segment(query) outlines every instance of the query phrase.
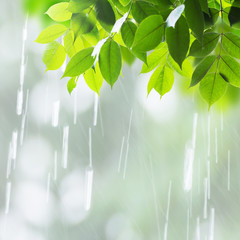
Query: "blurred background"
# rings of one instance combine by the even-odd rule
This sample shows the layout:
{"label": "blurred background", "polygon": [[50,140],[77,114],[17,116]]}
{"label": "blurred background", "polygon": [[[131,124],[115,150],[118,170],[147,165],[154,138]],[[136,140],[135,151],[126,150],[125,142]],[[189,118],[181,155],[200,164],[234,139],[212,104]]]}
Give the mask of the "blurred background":
{"label": "blurred background", "polygon": [[67,79],[61,79],[62,70],[44,73],[45,69],[41,59],[45,47],[34,42],[39,33],[51,20],[43,13],[56,1],[44,0],[1,0],[0,30],[0,160],[0,240],[65,240],[70,239],[99,240],[174,240],[178,239],[213,240],[239,240],[240,206],[240,164],[239,159],[240,129],[239,90],[230,88],[218,104],[214,105],[208,113],[208,105],[202,100],[197,89],[188,89],[189,80],[176,75],[173,89],[160,100],[159,95],[153,91],[147,98],[147,85],[150,74],[140,75],[141,63],[137,61],[131,66],[124,65],[123,74],[112,90],[105,82],[98,97],[88,88],[83,79],[79,80],[77,87],[70,96],[67,91]]}

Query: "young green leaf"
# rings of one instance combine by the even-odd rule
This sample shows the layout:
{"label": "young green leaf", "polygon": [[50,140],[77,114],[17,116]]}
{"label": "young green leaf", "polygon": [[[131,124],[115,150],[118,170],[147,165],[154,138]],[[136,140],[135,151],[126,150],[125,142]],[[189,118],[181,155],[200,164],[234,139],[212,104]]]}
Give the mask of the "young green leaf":
{"label": "young green leaf", "polygon": [[181,16],[183,11],[184,11],[185,5],[183,4],[179,6],[172,11],[168,17],[166,21],[167,27],[172,27],[174,28],[176,23]]}
{"label": "young green leaf", "polygon": [[48,27],[41,32],[38,37],[35,41],[38,43],[44,44],[49,43],[55,40],[65,33],[67,31],[67,27],[61,24],[55,24],[53,25]]}
{"label": "young green leaf", "polygon": [[225,51],[229,53],[230,55],[239,59],[240,59],[240,37],[234,34],[229,32],[230,33],[226,33],[223,35],[222,44],[222,45]]}
{"label": "young green leaf", "polygon": [[68,82],[67,87],[69,93],[70,95],[76,86],[76,77],[72,77]]}
{"label": "young green leaf", "polygon": [[209,55],[211,56],[208,56],[201,61],[195,69],[193,73],[191,82],[190,87],[192,87],[199,83],[209,71],[213,65],[217,58],[217,57],[213,55]]}
{"label": "young green leaf", "polygon": [[94,1],[96,0],[70,0],[68,8],[69,11],[73,13],[78,13],[83,12],[81,11],[89,7],[96,2]]}
{"label": "young green leaf", "polygon": [[175,28],[171,27],[167,28],[166,31],[166,43],[167,41],[169,51],[174,60],[179,64],[180,68],[182,68],[182,63],[186,57],[188,51],[190,39],[189,30],[187,23],[184,17],[182,15],[178,20],[175,25]]}
{"label": "young green leaf", "polygon": [[153,88],[159,93],[161,97],[166,93],[170,91],[173,85],[174,79],[174,75],[172,69],[171,69],[165,64],[164,66],[160,66],[155,70],[150,79],[148,85],[147,89],[148,93],[149,94]]}
{"label": "young green leaf", "polygon": [[159,15],[152,15],[143,20],[139,26],[136,32],[133,44],[133,48],[135,51],[139,51],[144,52],[154,49],[162,40],[164,32],[164,22],[161,16]]}
{"label": "young green leaf", "polygon": [[223,75],[230,84],[236,87],[240,87],[240,64],[233,58],[229,56],[224,55],[222,56],[221,57],[219,63],[220,74]]}
{"label": "young green leaf", "polygon": [[145,1],[134,1],[132,6],[132,10],[131,12],[134,19],[139,23],[146,18],[151,15],[157,15],[158,13],[157,9],[152,4]]}
{"label": "young green leaf", "polygon": [[199,41],[202,42],[203,33],[204,29],[204,19],[201,7],[199,1],[200,0],[186,0],[185,3],[185,16],[189,26],[193,32],[196,36]]}
{"label": "young green leaf", "polygon": [[208,32],[203,35],[203,42],[201,43],[197,40],[195,40],[192,44],[190,48],[189,56],[200,57],[205,57],[205,56],[210,54],[215,48],[218,42],[220,34],[213,32]]}
{"label": "young green leaf", "polygon": [[99,57],[99,64],[102,75],[104,78],[110,85],[112,87],[117,80],[120,74],[122,63],[120,48],[116,42],[112,40],[107,40],[109,41],[105,42],[101,49]]}
{"label": "young green leaf", "polygon": [[62,3],[58,3],[50,7],[46,13],[47,14],[48,14],[50,18],[57,22],[63,22],[71,19],[72,13],[69,11],[67,9],[69,5],[69,3],[67,2],[60,2]]}
{"label": "young green leaf", "polygon": [[81,50],[72,57],[67,66],[62,78],[65,77],[74,77],[78,76],[82,74],[91,67],[94,63],[95,58],[91,56],[91,55],[93,51],[93,47],[92,47]]}
{"label": "young green leaf", "polygon": [[96,9],[97,19],[100,21],[108,25],[114,25],[115,21],[115,15],[111,5],[110,4],[107,0],[96,0],[95,11]]}
{"label": "young green leaf", "polygon": [[199,89],[200,91],[201,96],[205,99],[209,106],[209,108],[225,94],[227,86],[227,83],[222,77],[219,73],[210,73],[205,76],[200,83]]}
{"label": "young green leaf", "polygon": [[102,86],[103,82],[103,78],[100,71],[98,62],[95,67],[95,69],[91,68],[90,68],[86,71],[84,75],[83,75],[86,82],[90,89],[91,89],[99,95],[99,92]]}
{"label": "young green leaf", "polygon": [[132,44],[133,44],[134,38],[137,28],[137,27],[133,22],[129,21],[125,21],[121,28],[121,33],[122,39],[125,45],[129,48],[131,48]]}
{"label": "young green leaf", "polygon": [[162,47],[158,49],[155,49],[152,53],[148,55],[147,60],[147,64],[144,63],[142,67],[141,73],[147,73],[151,71],[158,66],[161,62],[166,61],[166,59],[168,55],[168,49],[166,43],[164,42],[165,43],[161,43]]}
{"label": "young green leaf", "polygon": [[88,33],[94,28],[94,24],[91,21],[85,14],[79,13],[77,14],[73,14],[71,20],[71,28],[74,33],[75,38],[79,35],[86,33]]}
{"label": "young green leaf", "polygon": [[59,43],[55,41],[47,45],[47,47],[43,55],[43,57],[42,59],[44,63],[46,66],[46,71],[51,70],[56,70],[60,68],[64,62],[66,57],[66,54],[63,46]]}

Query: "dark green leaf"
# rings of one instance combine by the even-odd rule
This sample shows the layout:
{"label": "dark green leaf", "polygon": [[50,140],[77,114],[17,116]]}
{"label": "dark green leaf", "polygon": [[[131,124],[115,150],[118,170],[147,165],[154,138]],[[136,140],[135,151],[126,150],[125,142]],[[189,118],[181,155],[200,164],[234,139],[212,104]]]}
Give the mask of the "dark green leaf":
{"label": "dark green leaf", "polygon": [[218,42],[220,34],[212,32],[208,32],[203,35],[203,40],[202,44],[197,40],[194,41],[191,46],[189,54],[190,56],[199,57],[204,57],[212,52],[215,48]]}
{"label": "dark green leaf", "polygon": [[102,22],[108,25],[114,25],[115,21],[115,15],[111,5],[107,0],[96,0],[95,10],[97,15],[97,19]]}
{"label": "dark green leaf", "polygon": [[206,13],[207,14],[209,14],[208,4],[208,0],[199,0],[202,11]]}
{"label": "dark green leaf", "polygon": [[230,84],[236,87],[240,87],[240,64],[233,58],[229,56],[224,55],[222,56],[221,57],[219,63],[219,68],[220,74],[224,76]]}
{"label": "dark green leaf", "polygon": [[175,28],[171,27],[167,28],[166,31],[166,43],[167,41],[169,51],[174,60],[179,64],[180,68],[182,67],[182,63],[186,57],[188,51],[190,39],[189,33],[189,29],[186,21],[184,17],[182,15],[176,23]]}
{"label": "dark green leaf", "polygon": [[199,89],[202,96],[207,102],[210,108],[212,104],[216,102],[218,100],[225,94],[227,86],[227,83],[222,77],[219,73],[210,73],[204,77],[200,83]]}
{"label": "dark green leaf", "polygon": [[230,55],[239,59],[240,59],[240,37],[232,33],[226,33],[223,35],[222,44],[222,45],[225,51],[229,53]]}
{"label": "dark green leaf", "polygon": [[133,22],[129,21],[125,21],[121,28],[121,33],[122,39],[125,45],[129,48],[132,46],[134,39],[135,34],[137,29],[137,27]]}
{"label": "dark green leaf", "polygon": [[91,55],[93,51],[93,49],[92,47],[81,50],[72,57],[67,66],[62,78],[65,77],[74,77],[78,76],[82,74],[87,70],[94,64],[94,60],[95,60]]}
{"label": "dark green leaf", "polygon": [[94,27],[94,25],[86,15],[81,13],[77,13],[79,14],[74,14],[72,15],[71,24],[71,29],[73,30],[75,38],[79,35],[90,32]]}
{"label": "dark green leaf", "polygon": [[234,7],[232,6],[229,12],[228,17],[229,21],[231,26],[237,23],[240,23],[240,8],[238,7]]}
{"label": "dark green leaf", "polygon": [[109,41],[105,42],[101,49],[99,57],[99,64],[102,75],[107,82],[113,87],[114,84],[117,80],[120,74],[121,69],[122,65],[121,54],[120,49],[117,43],[112,40],[107,40]]}
{"label": "dark green leaf", "polygon": [[199,83],[209,71],[213,65],[217,58],[217,57],[213,55],[209,55],[211,56],[208,56],[201,61],[196,68],[193,73],[191,82],[190,87],[192,87]]}
{"label": "dark green leaf", "polygon": [[202,42],[203,33],[204,29],[204,19],[200,4],[198,0],[186,0],[185,3],[185,16],[187,20],[189,26],[193,32],[196,36],[197,39],[201,42]]}
{"label": "dark green leaf", "polygon": [[135,20],[139,23],[146,18],[151,15],[155,15],[159,13],[158,12],[156,8],[150,3],[143,1],[134,1],[133,5],[132,6],[132,15]]}
{"label": "dark green leaf", "polygon": [[207,28],[211,27],[217,22],[219,15],[219,10],[213,8],[209,8],[209,14],[203,13],[204,14],[204,18],[205,28]]}
{"label": "dark green leaf", "polygon": [[136,32],[133,44],[133,48],[135,51],[139,51],[144,52],[154,49],[162,40],[164,31],[164,22],[161,16],[159,15],[152,15],[143,20],[139,26]]}

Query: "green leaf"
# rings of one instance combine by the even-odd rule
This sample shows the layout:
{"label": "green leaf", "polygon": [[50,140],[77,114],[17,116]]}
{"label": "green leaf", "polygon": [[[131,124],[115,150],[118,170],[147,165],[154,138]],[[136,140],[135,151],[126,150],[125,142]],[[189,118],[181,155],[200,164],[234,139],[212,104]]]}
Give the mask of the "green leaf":
{"label": "green leaf", "polygon": [[229,32],[230,33],[226,33],[223,35],[222,44],[222,45],[225,51],[229,53],[230,55],[239,59],[240,59],[240,37],[234,34]]}
{"label": "green leaf", "polygon": [[232,6],[229,12],[228,17],[229,21],[231,26],[235,24],[240,23],[240,8],[238,7],[236,7]]}
{"label": "green leaf", "polygon": [[162,40],[164,32],[164,22],[161,16],[159,15],[152,15],[143,20],[139,26],[136,32],[133,44],[133,48],[135,51],[139,51],[144,52],[154,49]]}
{"label": "green leaf", "polygon": [[108,25],[114,25],[115,21],[115,15],[111,5],[110,4],[107,0],[96,0],[95,10],[97,15],[97,19],[102,22]]}
{"label": "green leaf", "polygon": [[213,65],[217,58],[217,57],[213,55],[209,55],[211,56],[208,56],[201,61],[195,69],[193,73],[191,82],[190,87],[192,87],[199,83],[209,71]]}
{"label": "green leaf", "polygon": [[73,14],[71,20],[71,29],[73,30],[75,38],[79,35],[86,33],[88,33],[94,28],[94,24],[91,21],[85,14],[79,13],[77,14]]}
{"label": "green leaf", "polygon": [[192,67],[192,65],[188,59],[186,59],[184,60],[182,65],[182,69],[180,69],[179,65],[175,62],[171,56],[168,56],[168,62],[169,66],[179,74],[185,77],[190,78],[191,78],[193,70]]}
{"label": "green leaf", "polygon": [[166,21],[167,27],[172,27],[174,28],[176,23],[181,16],[183,11],[184,11],[185,5],[184,6],[183,4],[179,6],[172,11],[168,17]]}
{"label": "green leaf", "polygon": [[166,29],[166,43],[167,41],[169,51],[174,60],[179,64],[180,68],[182,68],[182,63],[186,57],[188,51],[190,39],[189,33],[189,29],[186,21],[184,17],[182,15],[176,23],[175,28],[171,27],[170,27]]}
{"label": "green leaf", "polygon": [[200,57],[205,57],[205,56],[210,54],[215,48],[218,42],[220,34],[213,32],[208,32],[203,35],[203,40],[202,44],[197,40],[195,40],[192,44],[190,49],[189,56]]}
{"label": "green leaf", "polygon": [[143,1],[134,1],[132,6],[132,10],[131,12],[134,19],[139,23],[146,18],[151,15],[157,15],[158,13],[157,9],[150,3]]}
{"label": "green leaf", "polygon": [[129,49],[123,46],[120,46],[122,58],[124,62],[125,62],[129,65],[132,65],[136,58],[135,57],[130,51]]}
{"label": "green leaf", "polygon": [[84,77],[85,80],[90,89],[91,89],[99,95],[99,92],[102,86],[103,82],[103,78],[100,71],[98,62],[95,67],[95,69],[91,68],[90,68],[85,72]]}
{"label": "green leaf", "polygon": [[131,48],[132,44],[133,44],[134,38],[137,28],[137,27],[133,22],[129,21],[125,21],[122,26],[121,29],[121,33],[122,39],[125,45],[129,48]]}
{"label": "green leaf", "polygon": [[44,44],[49,43],[55,40],[65,33],[67,31],[67,27],[61,24],[55,24],[53,25],[48,27],[41,32],[38,37],[35,41],[38,43]]}
{"label": "green leaf", "polygon": [[167,45],[164,41],[164,43],[161,43],[161,48],[157,49],[155,49],[152,53],[148,55],[147,60],[147,64],[144,63],[142,67],[141,73],[147,73],[151,71],[158,66],[161,62],[166,61],[166,59],[168,55],[169,52],[168,51]]}
{"label": "green leaf", "polygon": [[50,7],[46,13],[47,14],[48,14],[50,18],[57,22],[63,22],[71,19],[72,13],[69,11],[67,9],[69,5],[69,3],[67,2],[60,2],[62,3],[58,3]]}
{"label": "green leaf", "polygon": [[203,12],[206,12],[204,13],[209,14],[208,1],[209,0],[199,0],[200,5]]}
{"label": "green leaf", "polygon": [[198,0],[186,0],[185,3],[185,16],[187,21],[190,28],[196,36],[197,39],[201,42],[202,42],[203,33],[204,29],[204,19],[200,4]]}
{"label": "green leaf", "polygon": [[200,83],[199,89],[200,91],[201,96],[205,99],[209,106],[209,108],[210,108],[212,104],[216,102],[218,100],[225,94],[227,86],[227,83],[222,77],[219,73],[210,73],[204,77]]}
{"label": "green leaf", "polygon": [[74,77],[78,76],[82,74],[94,64],[95,57],[94,59],[91,55],[93,51],[93,47],[91,47],[82,50],[74,55],[69,62],[64,73],[62,78],[65,77]]}
{"label": "green leaf", "polygon": [[147,64],[147,53],[145,52],[140,52],[136,50],[132,49],[131,51],[133,54],[135,56],[146,64]]}
{"label": "green leaf", "polygon": [[43,55],[43,59],[42,57],[43,62],[46,66],[46,71],[51,70],[56,70],[60,68],[64,62],[66,57],[66,54],[63,46],[59,43],[55,41],[47,45],[47,47]]}
{"label": "green leaf", "polygon": [[149,94],[153,88],[159,93],[161,97],[166,93],[170,91],[173,85],[174,79],[174,75],[172,69],[171,69],[165,64],[164,66],[160,66],[155,70],[150,79],[148,85],[147,89],[148,93]]}
{"label": "green leaf", "polygon": [[75,88],[76,86],[76,77],[71,78],[68,82],[67,87],[69,93],[70,95]]}
{"label": "green leaf", "polygon": [[77,37],[75,41],[74,40],[74,35],[73,31],[68,31],[64,37],[63,41],[64,43],[64,47],[67,54],[70,58],[74,55],[80,50],[83,48],[83,44],[80,38],[81,37]]}
{"label": "green leaf", "polygon": [[220,74],[232,85],[236,87],[240,87],[240,64],[233,58],[229,56],[224,55],[222,56],[221,57],[219,63]]}
{"label": "green leaf", "polygon": [[95,0],[70,0],[68,10],[73,13],[78,13],[83,12],[81,11],[89,7],[94,3],[95,3]]}
{"label": "green leaf", "polygon": [[115,41],[111,40],[107,40],[109,41],[105,42],[101,49],[99,57],[99,64],[102,75],[107,82],[113,87],[114,84],[117,80],[120,74],[121,69],[122,65],[121,54],[120,49],[118,45]]}
{"label": "green leaf", "polygon": [[120,2],[123,6],[127,6],[130,2],[132,0],[120,0]]}

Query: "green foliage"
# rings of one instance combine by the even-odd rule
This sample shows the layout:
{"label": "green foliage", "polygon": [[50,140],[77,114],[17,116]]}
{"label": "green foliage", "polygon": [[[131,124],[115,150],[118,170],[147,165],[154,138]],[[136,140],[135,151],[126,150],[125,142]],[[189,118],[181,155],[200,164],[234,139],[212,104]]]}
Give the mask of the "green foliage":
{"label": "green foliage", "polygon": [[43,56],[43,60],[48,71],[60,68],[67,55],[69,60],[62,78],[69,77],[67,88],[70,94],[76,86],[78,79],[82,74],[88,86],[99,95],[104,79],[112,88],[120,76],[123,63],[132,64],[136,58],[143,62],[141,74],[153,71],[148,84],[147,93],[149,94],[153,89],[159,93],[161,97],[172,89],[174,81],[174,72],[190,80],[190,88],[199,84],[200,93],[210,107],[225,94],[228,85],[240,87],[240,33],[238,29],[240,25],[240,0],[231,1],[227,0],[139,0],[69,0],[64,2],[58,3],[51,6],[46,13],[56,23],[51,25],[41,32],[36,41],[43,44],[48,43],[47,48]]}

